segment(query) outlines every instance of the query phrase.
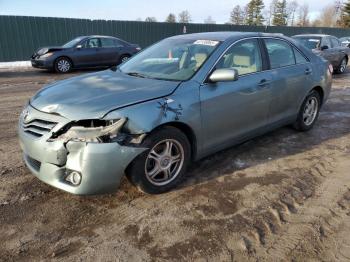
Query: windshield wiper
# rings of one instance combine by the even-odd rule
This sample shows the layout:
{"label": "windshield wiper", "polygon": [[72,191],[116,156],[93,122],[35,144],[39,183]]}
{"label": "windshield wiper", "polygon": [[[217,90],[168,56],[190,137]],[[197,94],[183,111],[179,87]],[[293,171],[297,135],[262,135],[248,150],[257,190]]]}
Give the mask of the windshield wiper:
{"label": "windshield wiper", "polygon": [[142,78],[146,78],[146,76],[141,74],[137,72],[127,72],[129,73],[125,73],[128,75]]}

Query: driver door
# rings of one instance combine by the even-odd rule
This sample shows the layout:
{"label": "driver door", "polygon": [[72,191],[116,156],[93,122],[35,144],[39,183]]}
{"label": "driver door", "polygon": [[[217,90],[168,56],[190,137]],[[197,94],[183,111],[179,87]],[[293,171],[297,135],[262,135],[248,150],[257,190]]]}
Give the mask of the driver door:
{"label": "driver door", "polygon": [[75,55],[75,64],[78,66],[91,66],[91,67],[95,66],[99,66],[104,64],[104,61],[100,54],[101,48],[101,42],[99,38],[90,38],[85,41],[80,49],[78,49]]}
{"label": "driver door", "polygon": [[207,82],[201,86],[200,94],[201,102],[202,127],[204,139],[203,150],[209,153],[228,146],[255,133],[260,128],[264,127],[268,122],[268,115],[271,95],[270,92],[270,85],[272,78],[269,72],[263,71],[263,65],[260,46],[257,39],[247,39],[239,42],[232,46],[224,55],[217,64],[215,69],[228,68],[232,68],[237,69],[239,76],[238,80],[229,82],[221,82],[213,83]]}

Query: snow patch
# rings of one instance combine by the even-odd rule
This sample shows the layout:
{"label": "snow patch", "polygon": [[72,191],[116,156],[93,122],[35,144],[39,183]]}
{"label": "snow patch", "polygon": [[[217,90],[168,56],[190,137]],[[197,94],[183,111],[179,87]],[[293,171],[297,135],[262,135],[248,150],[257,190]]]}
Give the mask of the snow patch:
{"label": "snow patch", "polygon": [[15,61],[13,62],[0,62],[0,69],[4,69],[19,68],[27,68],[31,67],[31,62],[29,61]]}

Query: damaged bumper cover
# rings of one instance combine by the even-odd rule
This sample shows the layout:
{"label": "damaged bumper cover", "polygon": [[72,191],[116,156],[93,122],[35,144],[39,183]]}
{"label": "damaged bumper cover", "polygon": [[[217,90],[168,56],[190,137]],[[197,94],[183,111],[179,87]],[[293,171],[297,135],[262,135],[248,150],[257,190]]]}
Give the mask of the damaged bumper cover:
{"label": "damaged bumper cover", "polygon": [[[42,181],[50,185],[73,194],[82,195],[109,193],[116,191],[126,168],[132,160],[146,149],[135,146],[126,145],[122,145],[117,142],[103,143],[105,142],[90,142],[67,139],[57,139],[51,140],[52,132],[35,139],[22,125],[20,120],[19,129],[20,144],[24,154],[24,161],[32,173]],[[79,174],[81,178],[78,184],[74,184],[66,178],[73,172]]]}

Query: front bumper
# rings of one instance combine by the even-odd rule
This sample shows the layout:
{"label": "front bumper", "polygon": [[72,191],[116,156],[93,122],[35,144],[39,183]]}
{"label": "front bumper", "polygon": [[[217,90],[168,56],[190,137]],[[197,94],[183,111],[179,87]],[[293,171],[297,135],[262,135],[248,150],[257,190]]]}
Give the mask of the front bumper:
{"label": "front bumper", "polygon": [[52,69],[54,68],[53,61],[49,60],[34,58],[36,59],[32,58],[31,61],[31,63],[32,67],[36,68],[45,69]]}
{"label": "front bumper", "polygon": [[[61,141],[47,142],[48,138],[51,136],[52,132],[60,128],[63,124],[59,123],[52,131],[38,138],[34,137],[23,129],[22,124],[23,120],[20,120],[19,127],[19,134],[20,144],[24,154],[24,161],[32,173],[42,181],[50,185],[73,194],[82,195],[88,195],[106,193],[110,193],[116,191],[126,168],[132,160],[146,149],[142,148],[122,146],[117,143],[91,143],[70,141],[65,144]],[[76,171],[80,173],[82,178],[81,183],[76,187],[64,178],[72,171]],[[41,117],[42,120],[44,115],[48,115],[31,108],[30,111],[31,116],[35,114],[35,118]]]}

